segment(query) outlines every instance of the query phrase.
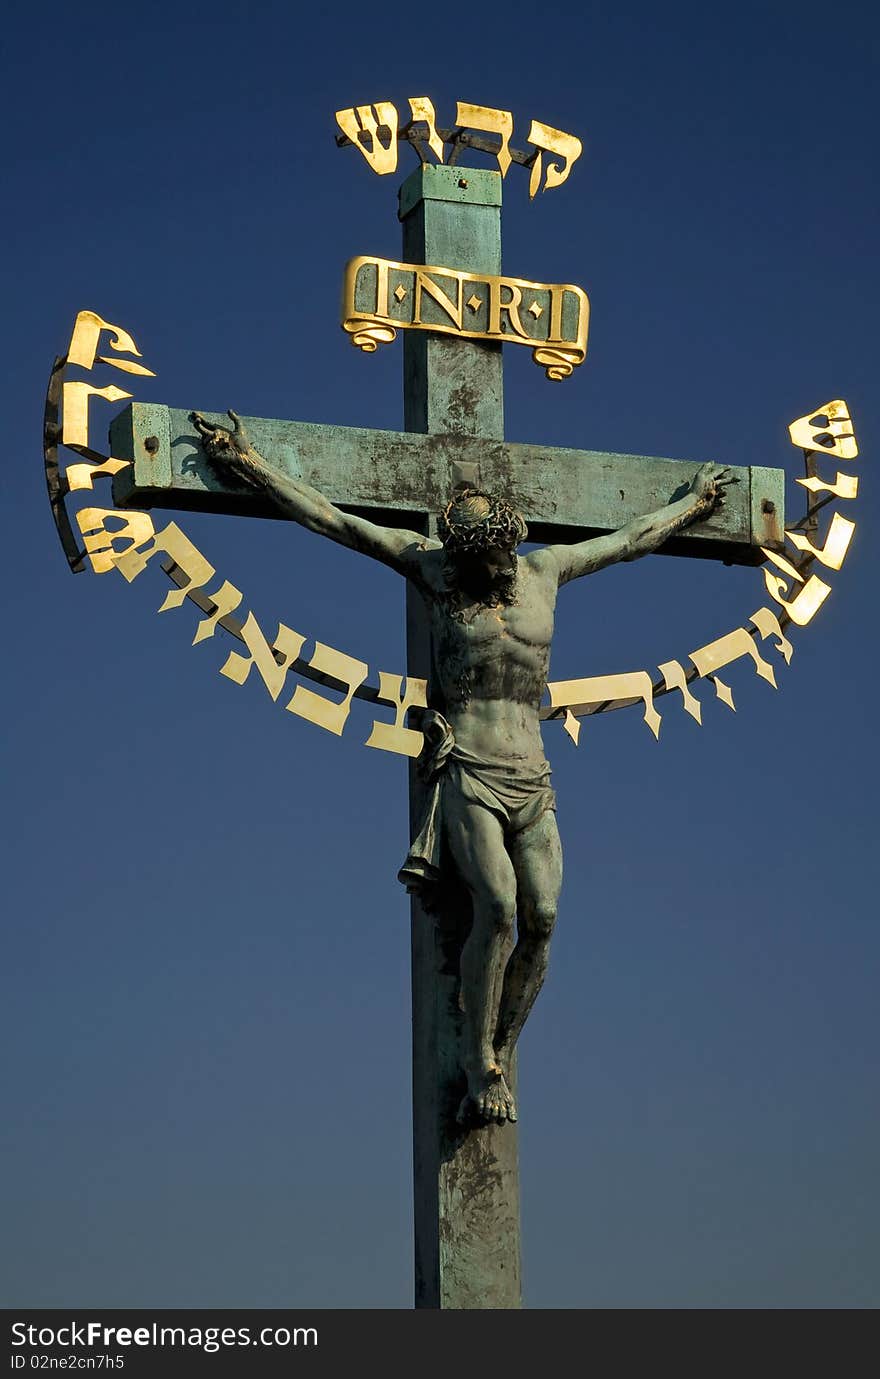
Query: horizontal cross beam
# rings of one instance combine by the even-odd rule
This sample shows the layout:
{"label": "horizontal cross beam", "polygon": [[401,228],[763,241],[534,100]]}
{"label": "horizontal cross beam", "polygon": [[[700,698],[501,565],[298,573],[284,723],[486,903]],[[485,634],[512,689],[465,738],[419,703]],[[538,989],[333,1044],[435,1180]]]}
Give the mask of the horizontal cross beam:
{"label": "horizontal cross beam", "polygon": [[[573,542],[621,528],[633,518],[658,509],[685,492],[699,462],[518,444],[459,436],[422,435],[259,418],[243,418],[252,443],[274,467],[290,477],[307,482],[341,508],[388,526],[419,526],[425,515],[441,511],[457,483],[466,482],[507,496],[526,518],[530,540]],[[210,466],[186,411],[134,402],[112,422],[111,455],[133,462],[114,479],[114,501],[120,506],[193,510],[258,517],[279,515],[268,501]],[[663,553],[707,557],[739,564],[761,564],[760,546],[779,546],[784,536],[784,471],[775,469],[730,466],[740,481],[726,490],[725,505],[706,520],[691,527],[663,548]],[[227,422],[220,414],[204,414],[211,420]]]}

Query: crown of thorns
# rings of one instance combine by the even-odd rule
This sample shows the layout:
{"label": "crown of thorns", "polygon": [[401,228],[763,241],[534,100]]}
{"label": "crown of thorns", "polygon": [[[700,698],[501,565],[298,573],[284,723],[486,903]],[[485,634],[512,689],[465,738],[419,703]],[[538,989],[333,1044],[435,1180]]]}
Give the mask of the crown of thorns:
{"label": "crown of thorns", "polygon": [[513,549],[527,536],[527,527],[522,517],[506,499],[493,496],[474,489],[464,489],[457,492],[441,513],[438,524],[439,536],[446,550],[453,553],[479,551],[497,547]]}

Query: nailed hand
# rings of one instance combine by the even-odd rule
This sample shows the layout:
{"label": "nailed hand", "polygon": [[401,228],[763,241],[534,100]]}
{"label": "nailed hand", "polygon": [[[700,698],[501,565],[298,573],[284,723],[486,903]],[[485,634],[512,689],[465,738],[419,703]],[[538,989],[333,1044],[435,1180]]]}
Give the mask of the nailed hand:
{"label": "nailed hand", "polygon": [[198,433],[204,453],[212,463],[230,468],[240,477],[252,483],[259,483],[263,476],[263,462],[252,446],[238,414],[230,409],[226,412],[233,424],[231,429],[208,421],[201,413],[194,411],[188,415]]}
{"label": "nailed hand", "polygon": [[721,507],[724,500],[726,487],[739,481],[738,477],[732,474],[729,467],[707,462],[699,468],[690,486],[690,491],[697,497],[702,515],[707,515]]}

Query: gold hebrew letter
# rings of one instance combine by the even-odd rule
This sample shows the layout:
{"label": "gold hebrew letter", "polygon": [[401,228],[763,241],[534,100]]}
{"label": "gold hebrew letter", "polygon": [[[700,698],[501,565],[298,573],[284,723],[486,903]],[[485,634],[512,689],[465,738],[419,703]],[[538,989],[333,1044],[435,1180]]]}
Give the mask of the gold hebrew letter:
{"label": "gold hebrew letter", "polygon": [[763,640],[772,635],[777,638],[775,648],[783,657],[786,664],[790,664],[793,652],[792,643],[784,636],[778,617],[769,608],[761,607],[748,620],[757,628]]}
{"label": "gold hebrew letter", "polygon": [[684,669],[679,661],[673,660],[659,666],[667,690],[680,689],[684,710],[701,725],[701,704],[691,691],[687,682]]}
{"label": "gold hebrew letter", "polygon": [[[82,508],[75,514],[94,573],[104,573],[113,569],[119,556],[126,552],[117,553],[113,545],[114,540],[126,539],[130,546],[137,546],[149,540],[154,534],[153,522],[148,513],[90,508]],[[107,519],[118,520],[123,525],[111,530],[106,529]]]}
{"label": "gold hebrew letter", "polygon": [[838,470],[834,484],[830,484],[821,480],[818,476],[796,478],[796,482],[814,494],[826,492],[842,499],[855,499],[858,493],[859,480],[857,476],[845,475]]}
{"label": "gold hebrew letter", "polygon": [[584,712],[590,707],[618,699],[641,699],[645,705],[644,720],[654,734],[655,738],[659,738],[661,719],[653,704],[653,691],[651,679],[645,670],[575,680],[551,682],[547,686],[552,707],[565,707],[575,714]]}
{"label": "gold hebrew letter", "polygon": [[417,758],[422,749],[424,738],[421,732],[405,727],[406,710],[415,707],[427,707],[426,691],[427,685],[425,680],[407,677],[405,684],[401,676],[379,671],[379,699],[391,703],[395,708],[394,724],[389,724],[374,719],[371,733],[364,745]]}
{"label": "gold hebrew letter", "polygon": [[799,570],[784,556],[781,553],[772,551],[768,548],[760,547],[762,553],[776,564],[778,568],[782,570],[797,583],[803,583],[803,577]]}
{"label": "gold hebrew letter", "polygon": [[221,619],[227,616],[237,608],[241,602],[243,597],[242,592],[225,579],[218,591],[209,595],[210,601],[215,604],[214,611],[208,616],[198,622],[193,639],[192,645],[196,645],[207,639],[212,638]]}
{"label": "gold hebrew letter", "polygon": [[503,178],[512,161],[509,149],[509,141],[513,131],[513,118],[511,112],[458,101],[456,109],[456,125],[474,130],[480,130],[499,134],[501,141],[496,157]]}
{"label": "gold hebrew letter", "polygon": [[796,548],[810,554],[826,567],[837,570],[841,568],[850,544],[856,524],[835,512],[832,519],[824,546],[820,548],[815,548],[806,536],[796,531],[787,531],[786,536]]}
{"label": "gold hebrew letter", "polygon": [[793,422],[789,428],[792,443],[804,449],[818,451],[844,459],[855,459],[859,452],[847,404],[844,400],[838,399],[827,403]]}
{"label": "gold hebrew letter", "polygon": [[[94,364],[101,330],[115,333],[108,345],[112,350],[133,354],[139,358],[141,354],[131,336],[119,327],[104,320],[93,311],[83,310],[77,315],[67,355],[67,363],[91,370]],[[154,377],[154,372],[130,360],[116,359],[100,356],[102,362],[129,373]]]}
{"label": "gold hebrew letter", "polygon": [[727,705],[732,711],[736,712],[735,705],[732,692],[729,686],[721,680],[719,676],[713,674],[708,677],[715,689],[717,698]]}
{"label": "gold hebrew letter", "polygon": [[[336,120],[343,132],[361,152],[373,170],[381,176],[396,171],[398,159],[397,137],[398,127],[398,111],[391,102],[385,102],[349,108],[336,112]],[[378,131],[384,126],[390,131],[390,139],[387,145],[381,142]]]}
{"label": "gold hebrew letter", "polygon": [[103,476],[110,476],[129,466],[130,461],[108,457],[101,464],[77,463],[65,467],[64,475],[69,491],[93,490],[93,478]]}
{"label": "gold hebrew letter", "polygon": [[542,149],[565,159],[565,164],[562,168],[556,163],[548,162],[544,190],[563,184],[568,177],[574,163],[582,154],[582,143],[578,138],[533,120],[528,135],[528,140],[537,146],[539,150],[532,164],[529,189],[530,198],[534,198],[540,186],[542,170]]}
{"label": "gold hebrew letter", "polygon": [[286,709],[336,734],[341,735],[350,712],[352,698],[356,689],[362,684],[368,673],[368,665],[317,641],[315,651],[309,662],[311,667],[346,684],[348,689],[344,699],[337,704],[302,686],[298,686]]}
{"label": "gold hebrew letter", "polygon": [[782,595],[788,592],[787,579],[780,577],[764,567],[763,574],[767,591],[774,600],[784,608],[793,622],[800,626],[808,625],[831,591],[831,587],[814,574],[804,583],[802,576],[785,558],[765,548],[761,548],[763,553],[791,578],[803,585],[794,600],[788,602]]}
{"label": "gold hebrew letter", "polygon": [[760,654],[753,638],[745,628],[740,627],[691,653],[689,657],[701,676],[713,678],[718,694],[733,708],[732,692],[724,685],[724,695],[718,687],[724,683],[717,679],[714,672],[744,656],[752,659],[757,674],[777,689],[774,668]]}
{"label": "gold hebrew letter", "polygon": [[[65,381],[63,385],[63,407],[62,444],[94,460],[97,464],[72,464],[65,469],[65,478],[70,491],[93,490],[93,478],[99,475],[109,476],[127,467],[130,462],[107,456],[89,445],[89,398],[98,396],[112,403],[133,395],[110,384],[103,389],[81,381]],[[80,313],[77,322],[84,315],[93,315],[93,313]]]}
{"label": "gold hebrew letter", "polygon": [[80,381],[65,381],[63,387],[63,410],[62,443],[66,446],[99,461],[105,460],[105,455],[89,446],[88,406],[90,397],[97,396],[111,403],[132,397],[132,394],[112,385],[102,388]]}
{"label": "gold hebrew letter", "polygon": [[575,746],[579,746],[579,740],[581,725],[580,721],[572,712],[569,708],[566,708],[563,720],[563,728]]}
{"label": "gold hebrew letter", "polygon": [[444,160],[444,150],[443,143],[436,130],[435,111],[432,101],[426,97],[410,98],[409,102],[413,121],[422,121],[426,123],[428,128],[428,135],[426,141],[441,164]]}
{"label": "gold hebrew letter", "polygon": [[[215,576],[216,570],[174,522],[170,522],[161,532],[152,533],[153,543],[144,550],[132,549],[115,558],[114,563],[127,581],[131,582],[140,575],[152,557],[164,551],[188,578],[185,585],[169,590],[158,610],[162,612],[181,607],[186,599],[204,588]],[[237,608],[243,597],[242,592],[225,580],[217,591],[204,596],[213,607],[213,612],[199,621],[193,639],[193,645],[214,636],[219,621]],[[205,612],[205,601],[196,599],[196,605]]]}
{"label": "gold hebrew letter", "polygon": [[143,550],[132,549],[117,558],[116,566],[127,581],[131,582],[141,574],[149,562],[157,553],[163,552],[171,557],[174,562],[189,578],[185,587],[176,587],[168,592],[158,611],[164,611],[181,606],[190,593],[208,583],[216,573],[215,569],[174,522],[170,522],[161,532],[154,533],[151,545]]}
{"label": "gold hebrew letter", "polygon": [[246,658],[234,651],[230,652],[225,663],[220,669],[220,673],[239,685],[244,685],[252,667],[256,667],[273,700],[277,701],[291,664],[297,659],[306,638],[279,622],[278,633],[270,649],[253,613],[249,612],[248,616],[240,630],[241,636],[251,655]]}

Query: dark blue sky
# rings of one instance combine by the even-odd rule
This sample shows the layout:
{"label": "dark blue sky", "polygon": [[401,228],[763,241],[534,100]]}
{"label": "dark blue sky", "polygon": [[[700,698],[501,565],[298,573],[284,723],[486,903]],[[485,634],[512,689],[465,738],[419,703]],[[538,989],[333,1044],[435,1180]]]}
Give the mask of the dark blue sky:
{"label": "dark blue sky", "polygon": [[[736,715],[703,690],[702,730],[666,699],[659,745],[632,710],[585,723],[579,749],[547,727],[568,869],[550,978],[520,1046],[525,1301],[532,1307],[864,1307],[877,1304],[876,899],[876,496],[876,17],[865,5],[511,5],[477,12],[338,4],[325,17],[286,4],[21,7],[5,22],[5,526],[9,793],[4,1015],[10,1062],[3,1135],[6,1306],[410,1306],[409,912],[394,875],[406,849],[405,769],[399,758],[364,750],[366,711],[338,741],[219,676],[225,638],[190,650],[194,614],[154,615],[166,589],[157,570],[136,581],[68,575],[50,520],[41,471],[40,421],[47,374],[83,306],[132,330],[156,377],[135,392],[177,406],[390,428],[401,426],[401,343],[362,357],[338,329],[342,266],[354,253],[400,256],[395,177],[376,178],[356,152],[335,149],[333,112],[343,105],[429,94],[445,124],[458,99],[513,109],[520,145],[532,117],[580,135],[586,152],[566,185],[529,204],[526,174],[513,167],[504,185],[504,267],[510,275],[582,284],[593,302],[589,358],[565,384],[548,384],[525,350],[506,352],[506,436],[515,440],[799,469],[787,423],[835,396],[850,401],[861,446],[855,541],[825,609],[801,632],[777,694],[745,667],[731,669]],[[280,620],[386,670],[404,668],[402,587],[392,573],[283,523],[186,516],[182,525],[270,627]],[[740,624],[766,599],[758,572],[653,557],[568,588],[560,600],[553,678],[657,666]]]}

